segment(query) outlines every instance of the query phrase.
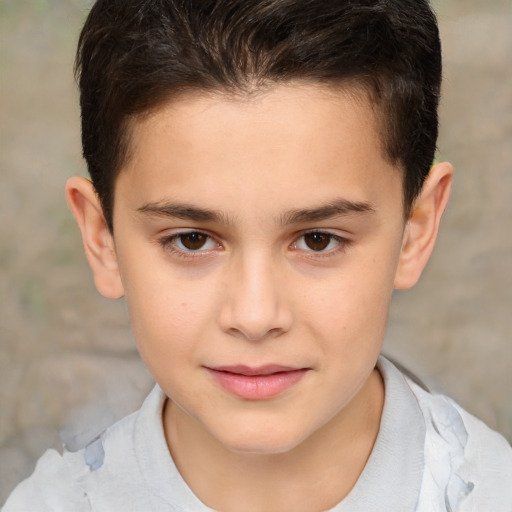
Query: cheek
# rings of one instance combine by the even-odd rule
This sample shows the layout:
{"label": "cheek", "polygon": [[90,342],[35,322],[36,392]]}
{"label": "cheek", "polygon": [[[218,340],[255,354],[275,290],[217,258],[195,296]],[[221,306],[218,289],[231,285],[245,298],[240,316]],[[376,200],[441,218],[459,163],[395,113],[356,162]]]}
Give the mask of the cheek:
{"label": "cheek", "polygon": [[199,340],[201,333],[207,329],[213,315],[216,301],[213,293],[214,287],[203,279],[190,279],[165,264],[149,263],[142,268],[133,261],[124,261],[122,274],[124,281],[129,284],[125,287],[127,304],[135,340],[143,358],[146,352],[159,353],[154,359],[168,355],[175,356],[180,353],[186,353]]}
{"label": "cheek", "polygon": [[127,295],[128,307],[134,336],[140,356],[148,370],[162,387],[168,389],[167,384],[170,378],[178,379],[189,366],[194,364],[204,333],[209,331],[208,322],[205,318],[208,310],[206,305],[194,301],[193,294],[177,292],[176,288],[171,287],[162,292],[148,295],[144,301],[142,295],[132,302]]}
{"label": "cheek", "polygon": [[[311,290],[302,300],[302,308],[307,316],[313,320],[316,327],[332,337],[347,340],[346,349],[353,350],[366,344],[358,342],[379,343],[383,340],[393,287],[393,280],[397,258],[397,251],[388,248],[387,252],[380,251],[379,257],[364,257],[364,251],[350,256],[343,265],[320,283],[313,283]],[[373,253],[378,252],[377,247]]]}

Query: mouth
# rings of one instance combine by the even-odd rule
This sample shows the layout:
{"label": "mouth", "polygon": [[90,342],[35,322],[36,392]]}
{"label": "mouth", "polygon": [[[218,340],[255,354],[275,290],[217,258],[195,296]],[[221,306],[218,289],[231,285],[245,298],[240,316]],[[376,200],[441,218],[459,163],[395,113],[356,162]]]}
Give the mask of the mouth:
{"label": "mouth", "polygon": [[284,392],[298,383],[309,370],[309,368],[298,368],[279,365],[267,365],[259,367],[250,367],[242,365],[229,366],[207,367],[206,368],[216,383],[220,385],[225,391],[239,398],[247,400],[264,400],[276,397]]}

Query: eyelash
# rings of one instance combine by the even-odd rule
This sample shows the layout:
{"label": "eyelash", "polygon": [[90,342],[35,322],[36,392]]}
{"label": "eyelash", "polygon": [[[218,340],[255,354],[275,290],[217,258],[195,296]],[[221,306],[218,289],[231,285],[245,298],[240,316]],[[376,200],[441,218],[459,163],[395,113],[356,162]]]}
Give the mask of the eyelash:
{"label": "eyelash", "polygon": [[[310,230],[301,233],[291,245],[294,251],[302,251],[307,257],[316,259],[321,258],[327,258],[332,257],[344,252],[348,248],[351,243],[351,240],[341,236],[332,233],[328,231],[318,230]],[[296,246],[301,239],[308,235],[313,235],[311,234],[327,236],[329,239],[328,246],[334,241],[337,244],[336,247],[326,250],[315,251],[312,249],[308,250],[297,248]]]}
{"label": "eyelash", "polygon": [[[190,259],[207,256],[213,251],[222,246],[214,237],[209,234],[202,231],[192,230],[190,231],[185,231],[161,238],[158,242],[163,249],[183,259]],[[309,230],[301,233],[290,245],[294,251],[303,251],[308,257],[319,258],[331,257],[345,251],[351,243],[351,240],[329,232],[320,230]],[[175,243],[180,237],[195,234],[207,237],[207,239],[215,242],[217,247],[213,249],[201,250],[185,250],[177,248]],[[312,250],[298,249],[296,246],[301,239],[310,234],[314,234],[323,235],[329,237],[329,245],[334,241],[338,245],[332,249],[316,251]]]}
{"label": "eyelash", "polygon": [[216,249],[200,250],[195,251],[191,250],[186,251],[177,247],[175,242],[183,236],[195,234],[204,236],[209,240],[214,241],[218,247],[221,247],[220,243],[216,241],[214,237],[207,233],[196,230],[192,230],[188,231],[184,231],[168,236],[163,237],[159,241],[160,246],[165,250],[183,259],[191,259],[204,256],[209,254]]}

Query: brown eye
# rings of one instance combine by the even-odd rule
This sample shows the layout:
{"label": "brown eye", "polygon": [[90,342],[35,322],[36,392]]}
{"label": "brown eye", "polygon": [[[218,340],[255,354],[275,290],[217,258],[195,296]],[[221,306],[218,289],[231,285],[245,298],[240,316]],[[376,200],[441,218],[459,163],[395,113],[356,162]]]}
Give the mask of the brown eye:
{"label": "brown eye", "polygon": [[333,236],[326,233],[316,232],[311,232],[303,235],[306,246],[310,249],[314,251],[321,251],[326,249],[329,245]]}
{"label": "brown eye", "polygon": [[209,239],[208,235],[198,232],[191,232],[189,233],[181,234],[178,238],[181,245],[187,250],[193,251],[197,250],[202,249]]}

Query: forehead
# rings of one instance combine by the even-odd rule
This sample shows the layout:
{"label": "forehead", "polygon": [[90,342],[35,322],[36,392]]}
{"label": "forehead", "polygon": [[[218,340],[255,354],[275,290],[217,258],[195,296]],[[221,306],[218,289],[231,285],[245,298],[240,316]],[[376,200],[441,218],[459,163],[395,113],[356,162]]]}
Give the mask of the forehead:
{"label": "forehead", "polygon": [[[376,113],[366,95],[353,89],[335,89],[316,85],[288,84],[276,86],[250,95],[239,96],[217,93],[190,94],[168,103],[133,122],[130,132],[130,155],[119,176],[116,192],[130,197],[133,202],[165,200],[170,197],[176,200],[195,200],[208,203],[208,207],[229,211],[231,205],[238,212],[260,206],[264,203],[274,203],[276,208],[293,209],[299,203],[324,201],[330,195],[342,196],[349,200],[368,202],[390,192],[401,204],[401,173],[386,160],[380,140]],[[241,195],[245,198],[240,204],[236,199]]]}
{"label": "forehead", "polygon": [[[301,137],[313,141],[331,135],[331,127],[337,122],[352,123],[352,130],[365,131],[365,137],[371,136],[374,142],[379,140],[380,116],[369,93],[358,84],[337,87],[333,85],[296,81],[243,92],[214,91],[193,91],[180,94],[146,113],[134,118],[129,127],[131,150],[130,154],[140,153],[141,144],[146,144],[155,131],[167,130],[174,139],[182,138],[182,142],[201,142],[205,144],[213,140],[216,145],[220,136],[224,138],[230,131],[232,136],[236,134],[236,128],[245,123],[243,134],[252,137],[255,142],[267,133],[279,132],[281,138],[289,136],[298,141]],[[248,122],[252,125],[252,133],[246,130]],[[321,133],[317,132],[319,127],[325,130]],[[355,112],[358,119],[352,118]],[[337,134],[344,135],[340,129]],[[270,149],[273,145],[265,145]],[[378,147],[383,147],[379,142]]]}

